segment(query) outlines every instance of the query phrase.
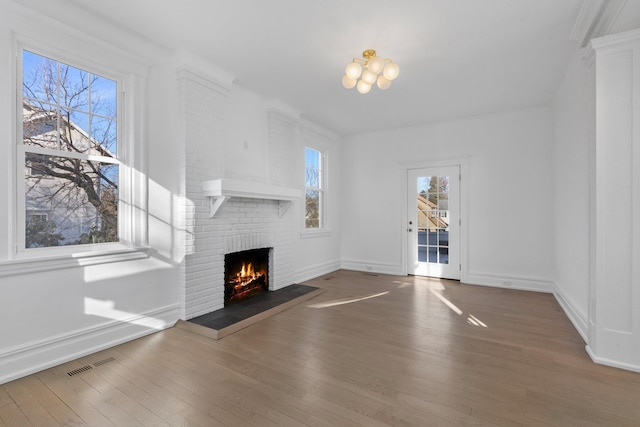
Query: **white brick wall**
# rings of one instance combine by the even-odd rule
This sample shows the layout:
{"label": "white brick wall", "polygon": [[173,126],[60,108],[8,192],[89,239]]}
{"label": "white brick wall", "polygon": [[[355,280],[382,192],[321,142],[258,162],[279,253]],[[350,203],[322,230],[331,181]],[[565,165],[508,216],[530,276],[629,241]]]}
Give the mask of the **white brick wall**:
{"label": "white brick wall", "polygon": [[[241,250],[271,247],[270,274],[270,290],[280,289],[293,283],[295,239],[299,224],[294,215],[295,209],[290,209],[283,217],[279,217],[278,202],[269,200],[234,198],[225,203],[214,218],[209,218],[209,200],[202,195],[202,183],[206,180],[224,177],[224,148],[222,139],[227,89],[189,70],[181,69],[178,73],[178,120],[185,149],[186,163],[183,170],[183,182],[181,220],[182,238],[179,243],[184,253],[181,269],[180,293],[182,301],[181,319],[189,319],[222,308],[224,295],[224,254]],[[277,111],[269,111],[268,118],[269,173],[271,182],[285,186],[295,186],[295,168],[297,140],[300,134],[297,118],[288,116]]]}

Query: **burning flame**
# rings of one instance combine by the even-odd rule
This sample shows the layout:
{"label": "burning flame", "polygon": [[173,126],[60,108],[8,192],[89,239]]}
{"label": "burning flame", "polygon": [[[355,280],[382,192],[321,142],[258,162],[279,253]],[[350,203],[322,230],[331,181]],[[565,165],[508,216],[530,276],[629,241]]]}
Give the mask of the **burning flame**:
{"label": "burning flame", "polygon": [[237,275],[237,277],[242,278],[247,278],[252,280],[256,278],[257,276],[254,270],[252,263],[248,263],[246,266],[244,262],[243,262],[241,270]]}
{"label": "burning flame", "polygon": [[259,261],[254,264],[247,259],[240,264],[240,260],[232,265],[228,273],[225,271],[226,280],[225,287],[225,305],[231,302],[240,300],[245,298],[268,290],[268,267]]}

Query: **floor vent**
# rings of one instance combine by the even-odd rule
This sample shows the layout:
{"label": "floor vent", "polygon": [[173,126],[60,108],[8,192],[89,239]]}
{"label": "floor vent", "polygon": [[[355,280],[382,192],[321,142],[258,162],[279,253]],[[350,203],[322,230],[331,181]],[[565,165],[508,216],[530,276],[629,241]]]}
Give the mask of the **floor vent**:
{"label": "floor vent", "polygon": [[105,364],[117,360],[113,357],[109,357],[107,358],[93,363],[93,366],[97,367]]}
{"label": "floor vent", "polygon": [[98,367],[116,360],[114,357],[109,357],[92,363],[93,366],[89,365],[84,366],[73,370],[66,373],[70,377],[81,374],[85,372],[94,369],[92,368],[94,367]]}
{"label": "floor vent", "polygon": [[71,371],[67,372],[67,375],[71,377],[85,372],[92,369],[92,367],[88,365],[75,369]]}

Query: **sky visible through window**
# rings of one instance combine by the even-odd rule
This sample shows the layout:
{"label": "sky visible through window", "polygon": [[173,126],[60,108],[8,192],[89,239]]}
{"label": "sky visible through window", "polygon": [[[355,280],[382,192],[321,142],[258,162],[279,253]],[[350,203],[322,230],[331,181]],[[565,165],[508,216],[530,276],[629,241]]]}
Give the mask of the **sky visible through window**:
{"label": "sky visible through window", "polygon": [[316,188],[320,187],[319,179],[320,177],[319,173],[321,169],[321,159],[320,152],[311,148],[307,147],[305,153],[305,167],[307,171],[306,176],[306,187],[311,187]]}

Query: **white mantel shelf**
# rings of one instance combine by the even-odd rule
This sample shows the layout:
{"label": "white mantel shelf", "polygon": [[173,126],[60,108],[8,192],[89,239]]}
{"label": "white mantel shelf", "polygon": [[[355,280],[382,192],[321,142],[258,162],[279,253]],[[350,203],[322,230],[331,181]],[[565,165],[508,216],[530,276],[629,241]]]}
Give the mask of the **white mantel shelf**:
{"label": "white mantel shelf", "polygon": [[258,182],[254,182],[229,179],[218,179],[203,182],[203,192],[205,196],[210,198],[210,217],[213,218],[224,203],[232,197],[257,199],[276,200],[279,202],[279,215],[282,217],[290,207],[293,201],[301,199],[302,195],[302,190]]}

